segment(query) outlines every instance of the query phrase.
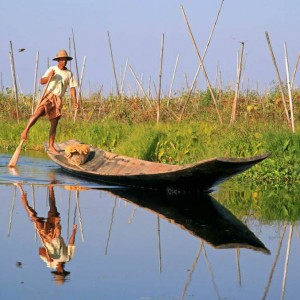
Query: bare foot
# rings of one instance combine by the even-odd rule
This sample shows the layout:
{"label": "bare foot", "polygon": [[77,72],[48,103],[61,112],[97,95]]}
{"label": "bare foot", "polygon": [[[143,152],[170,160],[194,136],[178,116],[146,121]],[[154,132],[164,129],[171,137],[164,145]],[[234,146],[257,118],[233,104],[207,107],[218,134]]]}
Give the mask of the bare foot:
{"label": "bare foot", "polygon": [[21,133],[21,137],[25,142],[27,139],[27,132],[26,134],[25,130]]}
{"label": "bare foot", "polygon": [[48,151],[52,153],[53,154],[59,155],[61,153],[53,147],[49,148],[51,147],[49,147]]}

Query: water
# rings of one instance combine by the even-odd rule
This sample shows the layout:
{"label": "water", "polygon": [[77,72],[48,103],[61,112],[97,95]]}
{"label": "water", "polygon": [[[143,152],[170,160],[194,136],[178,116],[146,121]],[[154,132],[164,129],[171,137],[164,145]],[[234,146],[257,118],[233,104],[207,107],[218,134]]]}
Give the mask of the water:
{"label": "water", "polygon": [[[172,196],[134,191],[114,186],[106,186],[76,178],[65,174],[42,153],[28,153],[19,159],[18,168],[14,171],[6,167],[12,154],[0,154],[0,188],[1,194],[0,225],[1,267],[0,280],[1,284],[0,299],[106,299],[281,299],[295,299],[300,290],[298,282],[300,262],[298,258],[299,248],[299,239],[298,222],[282,219],[267,220],[258,216],[258,212],[252,209],[235,211],[222,198],[231,187],[230,183],[222,186],[211,197],[198,195]],[[56,276],[39,255],[39,248],[43,246],[34,221],[43,221],[39,217],[47,218],[50,209],[49,197],[54,201],[60,217],[61,236],[67,244],[72,232],[73,224],[78,225],[75,237],[75,251],[71,260],[65,263],[64,269],[70,273],[65,276]],[[26,193],[28,208],[34,208],[36,214],[27,211],[25,202],[20,200],[22,192]],[[245,200],[240,192],[240,204]],[[53,189],[55,199],[50,197]]]}

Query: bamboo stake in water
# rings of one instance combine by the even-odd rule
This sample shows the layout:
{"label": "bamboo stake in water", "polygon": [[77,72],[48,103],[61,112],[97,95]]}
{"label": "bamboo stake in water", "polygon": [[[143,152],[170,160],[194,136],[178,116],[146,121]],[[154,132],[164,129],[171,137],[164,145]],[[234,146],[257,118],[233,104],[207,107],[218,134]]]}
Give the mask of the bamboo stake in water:
{"label": "bamboo stake in water", "polygon": [[285,58],[286,74],[287,83],[288,91],[289,100],[290,110],[290,118],[291,122],[292,132],[295,133],[294,115],[293,108],[293,104],[291,88],[290,79],[289,71],[289,67],[288,56],[286,43],[284,43],[285,54]]}
{"label": "bamboo stake in water", "polygon": [[17,87],[16,76],[14,60],[13,49],[12,43],[10,40],[10,56],[11,68],[13,83],[14,92],[16,104],[16,111],[17,121],[19,124],[19,115],[18,98],[18,91]]}
{"label": "bamboo stake in water", "polygon": [[158,124],[160,119],[160,115],[161,97],[161,89],[162,71],[163,61],[164,43],[164,34],[162,34],[161,45],[160,65],[159,79],[158,92],[158,96],[157,113],[157,124]]}
{"label": "bamboo stake in water", "polygon": [[265,34],[269,48],[272,59],[274,65],[278,80],[278,82],[281,94],[282,101],[284,108],[287,120],[289,125],[291,125],[291,123],[288,110],[286,105],[285,98],[284,94],[283,89],[282,83],[280,75],[276,61],[275,56],[273,52],[271,43],[268,32],[265,32]]}
{"label": "bamboo stake in water", "polygon": [[210,92],[211,96],[213,100],[218,117],[219,120],[222,125],[223,123],[223,122],[220,114],[215,96],[213,92],[211,84],[207,73],[202,59],[197,46],[192,32],[188,21],[183,7],[181,4],[181,9],[187,26],[192,40],[194,46],[202,69],[204,75]]}
{"label": "bamboo stake in water", "polygon": [[109,31],[106,33],[108,34],[108,38],[110,50],[111,57],[113,69],[115,80],[116,88],[118,97],[120,95],[119,90],[118,80],[117,79],[115,66],[113,54],[111,42]]}
{"label": "bamboo stake in water", "polygon": [[37,51],[36,58],[35,70],[34,79],[33,93],[32,106],[32,114],[34,113],[34,109],[35,101],[36,92],[37,76],[38,69],[39,57],[39,51]]}

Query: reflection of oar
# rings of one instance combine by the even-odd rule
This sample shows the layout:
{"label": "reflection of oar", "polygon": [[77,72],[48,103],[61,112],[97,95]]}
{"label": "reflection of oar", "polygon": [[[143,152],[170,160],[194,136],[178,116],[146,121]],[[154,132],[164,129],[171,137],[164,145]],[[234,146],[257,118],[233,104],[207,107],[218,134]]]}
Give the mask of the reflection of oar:
{"label": "reflection of oar", "polygon": [[76,194],[76,205],[78,210],[78,214],[80,226],[81,231],[82,241],[84,241],[83,226],[82,227],[81,215],[79,203],[79,192],[77,189]]}

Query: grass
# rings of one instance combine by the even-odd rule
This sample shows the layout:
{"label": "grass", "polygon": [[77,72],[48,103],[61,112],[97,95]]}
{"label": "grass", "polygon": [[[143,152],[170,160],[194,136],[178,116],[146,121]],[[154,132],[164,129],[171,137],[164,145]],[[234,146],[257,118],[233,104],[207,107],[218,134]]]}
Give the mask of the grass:
{"label": "grass", "polygon": [[[232,102],[235,94],[229,89],[215,92],[218,97],[219,108],[223,119],[223,125],[219,121],[208,90],[195,92],[190,99],[186,112],[182,120],[178,119],[186,99],[186,92],[172,99],[163,98],[161,104],[161,115],[158,125],[156,121],[156,100],[151,100],[151,106],[148,100],[137,96],[131,97],[118,97],[111,95],[105,98],[100,93],[92,95],[89,99],[83,99],[83,107],[79,112],[75,124],[73,120],[73,113],[68,97],[64,102],[63,116],[58,127],[56,140],[61,141],[74,138],[112,152],[152,161],[173,164],[186,164],[213,157],[246,157],[272,151],[272,156],[248,171],[237,177],[238,180],[250,179],[257,182],[266,182],[273,185],[292,184],[300,182],[300,132],[297,126],[300,120],[299,109],[299,90],[293,91],[295,114],[296,132],[292,133],[285,119],[280,94],[276,86],[261,95],[254,91],[244,91],[239,98],[236,122],[233,126],[229,126]],[[24,127],[31,112],[31,96],[20,96],[19,110],[20,122],[15,122],[16,112],[13,98],[9,94],[0,94],[0,148],[13,151],[20,141],[20,134]],[[48,140],[49,123],[48,119],[40,119],[32,128],[29,134],[29,140],[25,145],[25,149],[43,150],[43,143]]]}

